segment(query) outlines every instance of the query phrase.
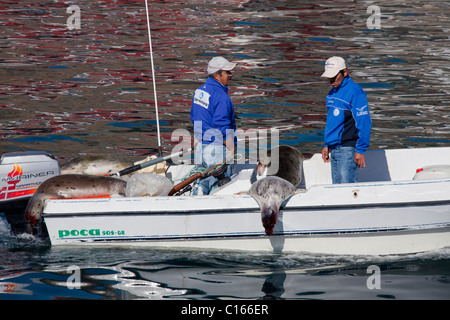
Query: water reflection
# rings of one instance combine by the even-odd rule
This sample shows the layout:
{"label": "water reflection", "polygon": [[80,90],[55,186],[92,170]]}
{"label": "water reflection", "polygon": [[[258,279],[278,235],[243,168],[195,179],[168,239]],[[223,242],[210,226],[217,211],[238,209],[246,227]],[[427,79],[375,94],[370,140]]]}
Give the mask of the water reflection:
{"label": "water reflection", "polygon": [[[442,274],[442,263],[438,261],[424,263],[416,260],[377,263],[381,270],[380,290],[370,290],[367,285],[368,278],[371,274],[367,272],[369,263],[336,264],[329,260],[325,266],[309,267],[298,261],[296,266],[271,268],[266,265],[259,266],[235,267],[230,266],[231,261],[221,261],[222,268],[215,264],[207,266],[211,261],[200,261],[196,263],[186,259],[178,260],[178,264],[173,260],[158,264],[143,262],[130,262],[108,267],[87,268],[82,270],[81,283],[81,291],[85,292],[85,298],[94,298],[89,295],[99,295],[95,298],[112,299],[251,299],[271,300],[276,299],[428,299],[444,299],[449,296],[447,288],[449,275]],[[52,275],[53,280],[42,281],[52,286],[66,287],[64,273],[60,273],[62,278]],[[433,276],[435,270],[440,276]]]}
{"label": "water reflection", "polygon": [[[53,248],[47,243],[26,236],[12,237],[5,228],[0,228],[2,242],[0,244],[0,299],[119,299],[184,300],[271,299],[450,299],[449,290],[448,249],[419,254],[384,256],[330,256],[306,254],[263,254],[243,252],[235,252],[159,250],[146,248]],[[381,290],[370,290],[367,285],[369,275],[368,267],[374,265],[380,268]]]}
{"label": "water reflection", "polygon": [[263,284],[261,291],[265,294],[262,298],[262,300],[271,300],[280,299],[283,295],[285,293],[284,284],[286,278],[286,274],[283,270],[279,270],[274,272],[267,277],[266,278]]}
{"label": "water reflection", "polygon": [[[296,146],[306,153],[319,152],[321,148],[325,118],[324,101],[330,86],[320,77],[326,57],[342,54],[348,62],[353,79],[363,86],[368,95],[373,123],[371,148],[447,146],[450,142],[450,116],[448,112],[450,87],[448,33],[450,29],[448,1],[394,1],[379,3],[382,16],[380,30],[367,28],[367,1],[220,1],[204,2],[188,1],[151,1],[150,13],[163,146],[165,153],[172,148],[171,132],[178,128],[190,129],[189,112],[192,93],[205,78],[205,65],[211,57],[219,54],[240,63],[230,90],[236,108],[238,128],[279,128],[282,143]],[[67,3],[39,0],[9,1],[0,12],[1,37],[0,66],[0,105],[2,152],[33,149],[46,150],[61,158],[73,157],[79,153],[90,154],[141,155],[157,152],[155,115],[144,1],[99,1],[77,0],[81,13],[81,30],[67,30]],[[390,260],[344,260],[305,256],[262,256],[208,254],[192,255],[199,263],[180,254],[157,253],[152,257],[118,251],[60,250],[53,251],[26,238],[12,240],[2,232],[0,251],[0,289],[3,295],[15,294],[24,298],[38,293],[41,298],[72,297],[95,299],[151,298],[156,299],[226,298],[232,296],[255,299],[334,298],[449,298],[447,268],[439,260],[431,263],[425,258],[394,258]],[[365,285],[367,265],[385,264],[382,292],[369,291]],[[68,290],[66,268],[71,265],[80,265],[83,283],[80,290]]]}
{"label": "water reflection", "polygon": [[[368,18],[366,2],[339,1],[303,2],[281,1],[230,1],[217,4],[194,1],[172,2],[152,2],[150,10],[161,126],[166,133],[163,137],[163,150],[171,150],[170,132],[178,128],[190,129],[189,114],[192,91],[205,79],[205,65],[211,56],[220,54],[238,62],[239,67],[230,90],[238,115],[238,126],[243,129],[254,128],[282,127],[281,137],[306,152],[317,152],[322,144],[320,135],[324,125],[324,98],[329,88],[319,77],[326,57],[336,54],[345,55],[354,79],[363,86],[369,97],[373,122],[372,148],[448,145],[450,138],[450,124],[446,110],[450,83],[447,75],[450,49],[447,44],[450,27],[445,1],[406,3],[402,0],[379,5],[382,13],[381,30],[369,29],[366,24]],[[80,153],[107,153],[118,152],[133,156],[156,151],[156,129],[153,123],[141,124],[155,119],[144,1],[79,1],[82,21],[80,30],[68,30],[65,24],[68,17],[65,3],[50,3],[40,0],[11,3],[1,12],[2,36],[2,50],[0,58],[0,111],[3,121],[0,131],[3,138],[3,151],[22,149],[44,149],[60,157],[70,157]]]}

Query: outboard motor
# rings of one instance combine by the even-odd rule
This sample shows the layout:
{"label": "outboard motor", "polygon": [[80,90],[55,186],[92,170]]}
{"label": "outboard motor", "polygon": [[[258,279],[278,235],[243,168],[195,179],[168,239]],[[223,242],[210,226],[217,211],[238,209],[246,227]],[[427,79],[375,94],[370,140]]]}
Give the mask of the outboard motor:
{"label": "outboard motor", "polygon": [[58,161],[54,156],[42,151],[29,151],[27,152],[21,152],[7,153],[3,154],[0,160],[0,212],[4,213],[11,227],[14,234],[25,232],[27,222],[24,216],[24,210],[29,200],[33,195],[39,186],[46,180],[61,173]]}

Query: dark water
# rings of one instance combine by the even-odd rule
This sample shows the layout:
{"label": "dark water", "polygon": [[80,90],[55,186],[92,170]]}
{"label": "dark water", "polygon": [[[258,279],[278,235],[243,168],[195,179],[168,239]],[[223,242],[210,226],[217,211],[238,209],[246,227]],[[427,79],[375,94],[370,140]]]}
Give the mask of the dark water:
{"label": "dark water", "polygon": [[[0,251],[2,259],[0,267],[0,299],[103,299],[202,300],[249,299],[253,300],[282,299],[290,300],[301,299],[377,299],[381,300],[402,299],[450,299],[450,287],[449,248],[429,253],[395,256],[329,256],[305,254],[281,254],[253,253],[163,250],[126,248],[51,248],[46,244],[24,236],[12,240],[2,229],[4,238]],[[369,268],[374,266],[379,268],[379,278],[372,282],[373,272]],[[373,287],[370,283],[378,283],[380,287]]]}
{"label": "dark water", "polygon": [[[229,91],[236,108],[238,128],[280,128],[280,143],[293,145],[305,152],[313,153],[321,150],[325,120],[324,100],[329,88],[326,80],[320,78],[325,60],[334,54],[346,58],[353,79],[362,86],[368,95],[373,124],[371,149],[447,146],[450,144],[450,78],[450,12],[447,1],[401,1],[377,2],[381,12],[380,28],[371,29],[367,8],[373,1],[149,1],[157,91],[163,150],[168,153],[176,142],[171,142],[171,133],[178,128],[192,129],[189,120],[190,103],[193,90],[204,81],[207,61],[213,56],[221,55],[240,64]],[[73,1],[80,8],[81,28],[69,30],[66,23],[71,14],[66,12],[68,2],[36,0],[32,1],[0,1],[0,116],[1,152],[24,150],[46,150],[62,160],[81,154],[106,154],[137,158],[157,152],[157,141],[154,98],[144,1]],[[218,299],[237,298],[256,299],[271,298],[294,299],[450,299],[450,252],[446,250],[418,255],[379,257],[340,257],[212,252],[190,252],[124,249],[59,249],[26,237],[9,236],[7,223],[0,219],[0,299],[45,299],[68,298],[93,299]],[[380,267],[381,289],[369,289],[367,268],[373,265]],[[71,274],[66,270],[75,265],[80,270],[81,289],[68,289],[67,282]]]}

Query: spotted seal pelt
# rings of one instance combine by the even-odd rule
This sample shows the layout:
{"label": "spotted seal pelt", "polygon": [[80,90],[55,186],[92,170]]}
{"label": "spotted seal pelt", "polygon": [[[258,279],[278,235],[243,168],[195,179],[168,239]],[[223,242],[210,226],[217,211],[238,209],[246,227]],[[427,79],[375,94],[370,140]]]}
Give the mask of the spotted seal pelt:
{"label": "spotted seal pelt", "polygon": [[123,169],[133,166],[133,162],[123,159],[102,155],[87,155],[83,156],[79,156],[67,162],[63,163],[60,167],[61,174],[73,174],[96,175],[104,175],[104,176],[119,172]]}
{"label": "spotted seal pelt", "polygon": [[118,194],[124,195],[127,183],[119,179],[108,177],[87,175],[69,174],[67,175],[61,175],[53,177],[43,182],[38,188],[32,197],[31,197],[25,210],[25,216],[32,227],[35,227],[40,220],[45,200],[53,198],[59,199],[91,197],[97,197]]}
{"label": "spotted seal pelt", "polygon": [[265,170],[266,176],[277,176],[286,180],[293,184],[294,186],[298,186],[302,179],[302,166],[304,159],[303,154],[298,150],[290,146],[285,145],[281,145],[268,150],[267,154],[259,159],[257,170],[258,175],[263,175]]}
{"label": "spotted seal pelt", "polygon": [[261,219],[267,235],[272,235],[274,227],[277,221],[280,206],[285,200],[296,192],[296,189],[293,184],[280,177],[274,176],[269,176],[253,183],[248,193],[256,200],[260,207],[261,213]]}

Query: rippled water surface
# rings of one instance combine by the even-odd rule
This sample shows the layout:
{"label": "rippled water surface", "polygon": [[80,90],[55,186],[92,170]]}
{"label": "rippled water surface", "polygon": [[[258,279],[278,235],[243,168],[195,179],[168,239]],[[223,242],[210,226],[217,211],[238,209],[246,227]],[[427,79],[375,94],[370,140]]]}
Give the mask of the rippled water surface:
{"label": "rippled water surface", "polygon": [[[372,149],[420,146],[440,146],[450,144],[450,123],[448,111],[450,83],[449,10],[447,1],[392,1],[380,4],[381,18],[380,29],[369,29],[371,13],[367,13],[370,1],[149,1],[158,105],[164,150],[172,150],[171,133],[178,128],[192,129],[189,119],[190,103],[193,91],[206,77],[206,64],[212,56],[221,55],[240,63],[229,91],[236,107],[238,128],[280,128],[282,142],[297,146],[305,152],[317,152],[320,148],[325,119],[324,100],[329,88],[326,80],[320,78],[325,59],[334,54],[345,57],[353,78],[367,91],[373,120]],[[144,1],[78,1],[81,21],[80,29],[68,30],[67,2],[32,1],[1,1],[0,103],[2,151],[38,149],[49,151],[58,157],[72,157],[79,153],[130,155],[155,152],[157,147],[154,97]]]}
{"label": "rippled water surface", "polygon": [[[450,289],[449,249],[429,253],[395,256],[323,256],[303,254],[275,254],[199,251],[187,251],[121,248],[51,248],[47,245],[26,237],[5,240],[0,248],[0,299],[120,299],[185,300],[250,299],[254,300],[277,299],[378,299],[382,300],[401,299],[450,299]],[[379,268],[379,280],[372,280],[371,265]],[[379,283],[379,288],[370,287],[372,283]]]}
{"label": "rippled water surface", "polygon": [[[367,8],[373,1],[191,1],[149,1],[157,95],[163,150],[168,153],[175,143],[171,141],[171,133],[178,128],[191,129],[189,115],[192,92],[205,80],[207,63],[212,56],[221,55],[239,64],[229,93],[235,105],[238,128],[279,128],[281,143],[293,145],[308,153],[320,152],[325,122],[325,97],[330,88],[326,80],[320,78],[326,59],[333,55],[344,56],[352,77],[367,92],[373,123],[371,149],[448,146],[450,142],[450,38],[450,11],[447,1],[377,1],[381,14],[380,29],[371,29]],[[155,107],[144,0],[78,1],[71,2],[80,7],[81,29],[67,29],[67,1],[0,1],[0,116],[1,152],[24,150],[46,150],[62,160],[81,154],[107,154],[138,158],[157,151]],[[53,299],[58,298],[117,299],[139,298],[166,299],[284,298],[289,299],[446,299],[450,298],[449,273],[450,254],[447,250],[421,255],[386,257],[323,257],[303,255],[261,255],[257,254],[110,249],[55,249],[29,238],[9,236],[8,227],[3,221],[0,230],[0,299]],[[382,284],[381,290],[369,290],[366,286],[368,265],[380,265]],[[81,289],[70,290],[67,286],[68,268],[71,264],[81,268]]]}

